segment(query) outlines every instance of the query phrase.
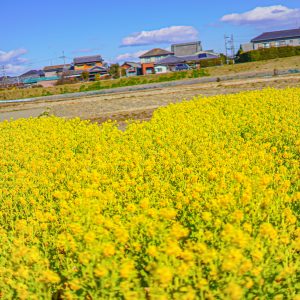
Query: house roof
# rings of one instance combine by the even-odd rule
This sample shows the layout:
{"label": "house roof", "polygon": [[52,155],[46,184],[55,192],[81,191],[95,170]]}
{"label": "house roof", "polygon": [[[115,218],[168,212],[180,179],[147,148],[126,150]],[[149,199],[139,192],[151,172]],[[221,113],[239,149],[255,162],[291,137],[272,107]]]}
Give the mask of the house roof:
{"label": "house roof", "polygon": [[107,69],[103,67],[96,66],[88,70],[89,73],[98,72],[107,72]]}
{"label": "house roof", "polygon": [[200,52],[194,55],[188,56],[183,57],[188,60],[190,59],[191,60],[202,60],[211,59],[215,59],[221,57],[218,54],[205,52]]}
{"label": "house roof", "polygon": [[154,49],[153,49],[145,53],[138,58],[152,57],[155,56],[169,55],[173,55],[174,53],[160,48],[156,48]]}
{"label": "house roof", "polygon": [[156,65],[169,65],[181,63],[185,61],[184,57],[170,56],[167,57],[162,59],[157,62],[156,61]]}
{"label": "house roof", "polygon": [[141,64],[136,62],[124,62],[122,66],[126,65],[130,65],[128,66],[136,68],[141,68]]}
{"label": "house roof", "polygon": [[37,76],[39,77],[44,75],[44,72],[41,70],[31,70],[19,76],[22,77],[28,77]]}
{"label": "house roof", "polygon": [[179,56],[181,57],[175,56],[169,56],[160,60],[159,61],[154,64],[156,65],[173,65],[181,63],[195,61],[199,61],[209,59],[214,59],[219,57],[219,55],[210,53],[206,53],[202,52],[195,55],[185,56]]}
{"label": "house roof", "polygon": [[69,64],[65,64],[67,65],[59,65],[47,66],[43,68],[43,71],[46,72],[52,72],[61,70],[66,69],[68,69],[72,66]]}
{"label": "house roof", "polygon": [[90,63],[93,62],[102,62],[103,60],[101,56],[102,55],[95,55],[93,56],[88,56],[78,57],[74,58],[74,64]]}
{"label": "house roof", "polygon": [[78,75],[78,76],[82,74],[82,73],[86,71],[83,70],[68,70],[64,71],[64,76],[68,76],[66,77],[71,76]]}
{"label": "house roof", "polygon": [[273,40],[284,39],[291,38],[295,38],[300,37],[300,28],[298,29],[285,30],[269,32],[265,32],[251,40],[251,42],[259,42]]}

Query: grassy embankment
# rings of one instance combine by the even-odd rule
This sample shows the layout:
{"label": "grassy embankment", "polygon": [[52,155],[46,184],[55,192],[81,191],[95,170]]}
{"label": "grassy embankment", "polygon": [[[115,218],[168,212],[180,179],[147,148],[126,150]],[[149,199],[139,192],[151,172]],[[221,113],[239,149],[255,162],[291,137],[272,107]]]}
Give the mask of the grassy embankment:
{"label": "grassy embankment", "polygon": [[81,92],[91,91],[121,87],[132,86],[144,84],[163,82],[185,79],[204,77],[210,75],[207,71],[203,69],[195,70],[178,72],[156,75],[152,75],[142,76],[127,78],[123,78],[111,80],[104,80],[93,82],[81,82],[73,84],[68,84],[45,88],[41,87],[26,89],[20,89],[16,88],[10,89],[0,90],[0,100],[15,99],[30,98],[35,97],[55,95],[61,94]]}
{"label": "grassy embankment", "polygon": [[171,73],[160,75],[152,75],[112,80],[105,80],[97,82],[89,82],[73,84],[68,84],[59,86],[44,88],[20,89],[12,89],[0,90],[0,100],[29,98],[34,97],[72,93],[97,90],[127,86],[131,86],[150,83],[164,82],[168,81],[200,77],[205,76],[217,76],[237,74],[247,72],[262,72],[273,71],[274,69],[281,70],[300,68],[300,59],[298,55],[293,57],[275,59],[264,61],[253,62],[233,65],[228,65],[213,67],[209,67],[199,72],[194,71]]}

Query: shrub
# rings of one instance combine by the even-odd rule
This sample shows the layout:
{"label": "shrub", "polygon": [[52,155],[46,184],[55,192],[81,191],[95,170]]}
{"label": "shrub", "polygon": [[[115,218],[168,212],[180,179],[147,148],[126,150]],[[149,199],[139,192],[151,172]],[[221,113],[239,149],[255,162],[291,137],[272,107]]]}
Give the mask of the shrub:
{"label": "shrub", "polygon": [[240,53],[237,62],[252,62],[256,61],[273,59],[278,58],[289,57],[293,56],[300,55],[300,47],[297,47],[288,46],[284,47],[279,47],[265,48],[251,51],[242,53]]}

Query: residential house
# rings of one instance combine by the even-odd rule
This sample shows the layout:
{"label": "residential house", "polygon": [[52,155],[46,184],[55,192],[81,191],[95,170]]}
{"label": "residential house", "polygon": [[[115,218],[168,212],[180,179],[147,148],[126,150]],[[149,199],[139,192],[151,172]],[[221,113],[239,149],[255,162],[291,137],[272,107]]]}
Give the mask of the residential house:
{"label": "residential house", "polygon": [[267,32],[265,32],[251,40],[251,42],[253,45],[253,49],[255,50],[263,48],[279,47],[286,46],[300,46],[300,28],[296,29],[286,30]]}
{"label": "residential house", "polygon": [[181,63],[183,63],[185,62],[183,58],[176,56],[172,56],[174,55],[170,56],[169,56],[155,63],[155,72],[158,73],[165,73],[171,71],[175,71],[176,66]]}
{"label": "residential house", "polygon": [[9,77],[11,76],[1,77],[0,80],[0,86],[10,87],[11,86],[20,86],[36,84],[38,81],[43,80],[45,79],[44,72],[40,70],[31,70],[19,76]]}
{"label": "residential house", "polygon": [[74,64],[74,70],[76,71],[80,70],[83,71],[87,71],[92,68],[95,67],[102,67],[103,65],[103,60],[101,56],[102,55],[93,55],[95,56],[90,56],[78,57],[74,58],[73,62]]}
{"label": "residential house", "polygon": [[44,72],[40,70],[32,70],[25,73],[20,76],[19,77],[20,82],[27,86],[38,85],[44,86],[45,87],[54,86],[59,78],[58,76],[46,77]]}
{"label": "residential house", "polygon": [[176,56],[183,56],[194,55],[194,54],[199,52],[203,50],[202,49],[201,41],[195,41],[197,42],[193,42],[176,44],[171,45],[171,50],[174,54]]}
{"label": "residential house", "polygon": [[73,68],[74,69],[69,72],[68,73],[66,77],[71,78],[80,78],[83,72],[88,72],[89,74],[89,80],[94,80],[97,74],[101,76],[107,75],[108,73],[106,65],[103,60],[101,56],[102,55],[94,55],[92,56],[87,56],[74,58],[73,63],[74,64]]}
{"label": "residential house", "polygon": [[0,88],[10,87],[15,86],[21,86],[23,85],[19,78],[19,77],[15,76],[17,77],[6,76],[2,76],[1,78],[0,76]]}
{"label": "residential house", "polygon": [[175,71],[178,64],[186,64],[191,65],[196,68],[202,67],[201,66],[201,61],[212,59],[216,59],[220,57],[220,55],[215,53],[209,52],[204,52],[202,51],[193,55],[183,56],[170,56],[163,59],[155,63],[155,70],[156,70],[160,73],[164,73],[170,71]]}
{"label": "residential house", "polygon": [[45,77],[45,75],[43,71],[41,70],[31,70],[19,76],[20,79],[34,78],[38,78]]}
{"label": "residential house", "polygon": [[125,70],[126,74],[127,77],[136,76],[142,75],[142,67],[140,63],[134,62],[125,62],[119,67],[124,70]]}
{"label": "residential house", "polygon": [[101,66],[96,66],[86,70],[77,70],[71,69],[64,72],[63,74],[65,78],[72,78],[80,80],[82,79],[82,73],[84,72],[88,72],[89,74],[89,81],[94,81],[96,77],[97,74],[101,76],[109,75],[108,74],[108,72],[106,68]]}
{"label": "residential house", "polygon": [[139,57],[141,61],[142,69],[142,74],[144,75],[148,74],[152,74],[155,72],[154,68],[154,64],[158,61],[163,59],[169,56],[174,55],[174,53],[163,49],[157,48],[155,48],[145,53]]}
{"label": "residential house", "polygon": [[161,74],[169,72],[168,66],[160,64],[158,65],[156,65],[154,66],[155,74]]}
{"label": "residential house", "polygon": [[71,65],[69,64],[63,65],[57,65],[47,66],[43,68],[43,71],[45,75],[45,77],[52,77],[61,76],[63,73],[71,68]]}
{"label": "residential house", "polygon": [[108,75],[108,72],[106,68],[102,66],[96,66],[88,70],[89,74],[89,80],[95,80],[97,74],[101,76]]}
{"label": "residential house", "polygon": [[241,45],[241,49],[243,52],[247,52],[255,50],[254,49],[254,44],[252,43],[245,43]]}

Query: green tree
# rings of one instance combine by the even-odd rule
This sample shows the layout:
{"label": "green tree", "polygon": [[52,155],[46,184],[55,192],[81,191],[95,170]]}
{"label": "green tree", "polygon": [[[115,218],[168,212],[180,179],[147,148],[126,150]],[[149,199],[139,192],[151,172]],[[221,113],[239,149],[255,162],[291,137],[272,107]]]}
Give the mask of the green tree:
{"label": "green tree", "polygon": [[96,74],[95,77],[95,81],[100,81],[101,79],[100,74]]}
{"label": "green tree", "polygon": [[126,76],[126,70],[123,68],[121,68],[121,76],[124,77]]}
{"label": "green tree", "polygon": [[85,71],[83,73],[82,71],[81,78],[85,81],[87,81],[89,78],[89,72]]}
{"label": "green tree", "polygon": [[113,78],[115,79],[120,77],[120,68],[119,64],[112,64],[110,67],[109,72],[112,77]]}

